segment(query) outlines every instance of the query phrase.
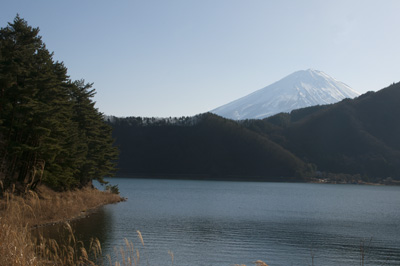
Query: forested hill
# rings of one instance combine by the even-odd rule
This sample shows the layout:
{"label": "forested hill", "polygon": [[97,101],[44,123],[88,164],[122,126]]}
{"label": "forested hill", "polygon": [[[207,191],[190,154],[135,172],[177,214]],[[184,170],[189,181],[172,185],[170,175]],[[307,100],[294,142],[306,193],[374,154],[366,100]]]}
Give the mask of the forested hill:
{"label": "forested hill", "polygon": [[[295,111],[288,115],[281,115],[281,119],[285,120],[285,123],[279,125],[279,129],[272,133],[275,141],[301,158],[305,161],[315,164],[320,171],[335,173],[358,174],[365,178],[373,179],[390,177],[399,179],[400,175],[400,82],[377,92],[369,92],[352,100],[344,100],[338,104],[320,107],[313,107]],[[264,122],[277,124],[277,117],[272,117]]]}
{"label": "forested hill", "polygon": [[228,179],[232,180],[245,178],[253,180],[274,180],[302,178],[308,170],[307,165],[291,153],[267,138],[247,129],[236,122],[209,113],[189,118],[171,119],[156,119],[131,117],[127,118],[112,118],[113,135],[120,150],[120,157],[118,166],[120,176],[134,176],[174,177],[208,179]]}
{"label": "forested hill", "polygon": [[12,187],[21,192],[34,188],[40,183],[44,183],[54,189],[59,190],[65,190],[85,186],[94,179],[102,180],[102,176],[109,176],[114,170],[117,157],[117,149],[112,145],[111,128],[104,121],[103,115],[95,108],[95,104],[92,99],[95,93],[92,84],[86,83],[82,80],[76,81],[70,80],[67,74],[67,69],[64,64],[53,60],[53,54],[49,52],[38,34],[40,29],[29,26],[25,20],[17,16],[14,21],[0,31],[0,178],[1,192]]}
{"label": "forested hill", "polygon": [[262,120],[233,121],[208,113],[190,117],[161,119],[133,117],[123,118],[111,118],[107,121],[113,126],[113,135],[120,150],[119,176],[144,176],[225,179],[280,181],[302,181],[317,177],[334,179],[338,181],[352,181],[356,180],[375,181],[387,178],[400,179],[400,82],[375,93],[370,92],[352,100],[347,99],[336,104],[310,107],[293,111],[289,114],[281,114]]}

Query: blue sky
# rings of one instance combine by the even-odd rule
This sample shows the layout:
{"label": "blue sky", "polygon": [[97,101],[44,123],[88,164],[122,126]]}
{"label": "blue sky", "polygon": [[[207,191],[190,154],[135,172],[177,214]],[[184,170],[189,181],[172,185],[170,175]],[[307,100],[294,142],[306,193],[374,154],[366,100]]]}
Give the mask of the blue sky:
{"label": "blue sky", "polygon": [[205,112],[262,88],[296,71],[311,68],[320,70],[345,83],[361,93],[372,90],[378,90],[400,80],[400,1],[396,0],[345,0],[291,0],[156,0],[120,0],[116,1],[86,0],[57,1],[53,0],[3,0],[0,12],[0,26],[4,27],[18,13],[32,26],[40,28],[40,33],[48,49],[55,52],[55,59],[64,62],[72,79],[84,79],[88,82],[93,82],[97,92],[95,100],[100,111],[108,115],[125,116],[187,116]]}

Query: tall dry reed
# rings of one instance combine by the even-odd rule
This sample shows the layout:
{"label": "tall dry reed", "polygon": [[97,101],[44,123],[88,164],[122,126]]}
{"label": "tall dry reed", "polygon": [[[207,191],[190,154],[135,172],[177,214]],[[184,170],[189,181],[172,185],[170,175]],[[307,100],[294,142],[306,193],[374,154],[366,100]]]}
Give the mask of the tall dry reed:
{"label": "tall dry reed", "polygon": [[82,242],[76,239],[69,224],[64,224],[68,232],[67,243],[60,244],[53,240],[45,239],[41,236],[35,240],[32,236],[31,229],[36,226],[65,221],[82,216],[92,209],[110,203],[118,202],[122,200],[120,196],[90,188],[85,188],[80,190],[65,192],[55,192],[47,188],[42,186],[37,193],[30,191],[23,195],[16,195],[13,190],[2,192],[3,196],[0,200],[0,265],[95,265],[95,263],[89,259],[89,253],[92,253],[94,258],[99,257],[101,247],[99,241],[93,240],[88,252],[84,247]]}

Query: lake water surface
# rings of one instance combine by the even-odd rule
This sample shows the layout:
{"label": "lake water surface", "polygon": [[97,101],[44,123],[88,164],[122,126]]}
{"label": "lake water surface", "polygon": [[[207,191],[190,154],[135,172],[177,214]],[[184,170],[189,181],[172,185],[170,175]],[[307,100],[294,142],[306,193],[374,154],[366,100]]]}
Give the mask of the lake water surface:
{"label": "lake water surface", "polygon": [[[361,255],[365,254],[365,265],[400,265],[400,187],[346,185],[281,183],[197,181],[109,178],[109,182],[118,185],[122,196],[127,197],[129,201],[113,205],[105,206],[88,218],[80,220],[73,224],[79,238],[98,237],[103,244],[103,253],[115,254],[114,248],[124,244],[124,237],[133,242],[140,249],[141,265],[172,265],[168,250],[174,253],[174,265],[179,266],[217,266],[239,264],[253,265],[255,260],[262,260],[271,266],[306,265],[326,266],[349,265],[360,265]],[[144,250],[137,236],[137,229],[142,233],[145,244]]]}

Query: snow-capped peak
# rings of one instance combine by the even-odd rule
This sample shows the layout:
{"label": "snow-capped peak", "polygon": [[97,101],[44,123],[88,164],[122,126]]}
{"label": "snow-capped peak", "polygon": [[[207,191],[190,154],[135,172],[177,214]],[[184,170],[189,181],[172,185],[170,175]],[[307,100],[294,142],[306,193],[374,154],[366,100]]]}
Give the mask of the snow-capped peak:
{"label": "snow-capped peak", "polygon": [[321,71],[312,69],[296,71],[288,76],[270,85],[241,98],[213,110],[211,112],[224,117],[237,120],[246,119],[261,119],[282,112],[289,112],[295,109],[311,106],[335,103],[346,98],[353,98],[360,95],[360,94],[345,84],[333,78]]}

